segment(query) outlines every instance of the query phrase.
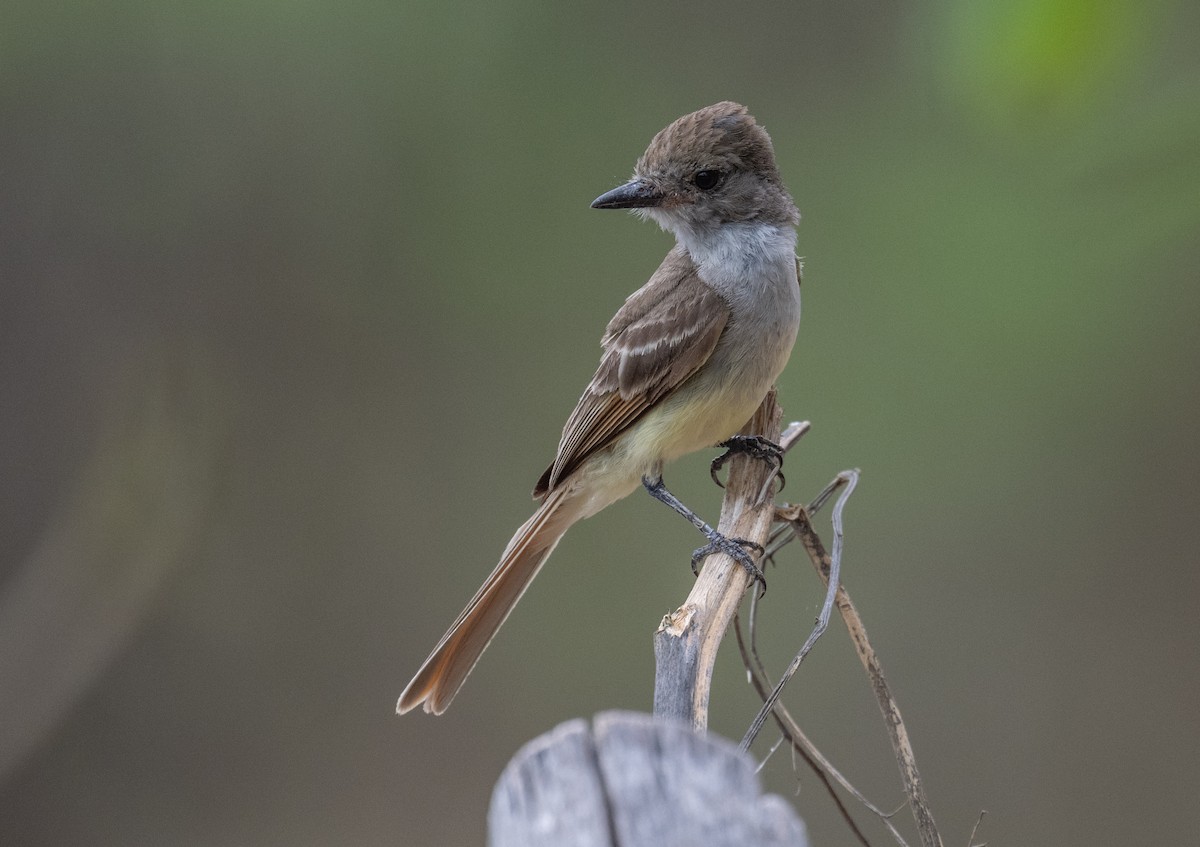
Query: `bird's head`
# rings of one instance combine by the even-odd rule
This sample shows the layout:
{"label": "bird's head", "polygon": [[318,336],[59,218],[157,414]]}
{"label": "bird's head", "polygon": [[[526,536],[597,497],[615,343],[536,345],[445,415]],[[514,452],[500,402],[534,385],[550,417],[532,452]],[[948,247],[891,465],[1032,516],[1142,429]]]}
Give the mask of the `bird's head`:
{"label": "bird's head", "polygon": [[796,225],[800,216],[780,177],[769,136],[741,104],[724,101],[679,118],[657,134],[639,160],[630,181],[600,196],[592,204],[592,208],[632,209],[686,240],[690,236],[702,236],[727,223],[754,221],[776,226]]}

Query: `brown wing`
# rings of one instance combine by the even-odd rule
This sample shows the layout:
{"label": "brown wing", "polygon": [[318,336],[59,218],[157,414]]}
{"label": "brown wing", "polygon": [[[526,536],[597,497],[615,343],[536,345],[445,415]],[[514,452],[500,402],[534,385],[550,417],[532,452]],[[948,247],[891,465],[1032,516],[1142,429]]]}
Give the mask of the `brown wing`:
{"label": "brown wing", "polygon": [[694,264],[682,248],[677,247],[670,252],[648,283],[628,298],[607,327],[602,343],[604,351],[599,368],[565,425],[555,461],[539,479],[533,496],[541,497],[597,450],[602,449],[641,417],[653,404],[679,386],[709,359],[729,319],[729,307],[721,297],[698,277]]}

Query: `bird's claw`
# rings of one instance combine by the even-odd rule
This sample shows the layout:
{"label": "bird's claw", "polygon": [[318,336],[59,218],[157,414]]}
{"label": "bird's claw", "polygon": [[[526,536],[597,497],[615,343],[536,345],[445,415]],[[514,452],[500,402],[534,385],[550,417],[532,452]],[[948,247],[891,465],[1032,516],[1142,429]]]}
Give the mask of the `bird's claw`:
{"label": "bird's claw", "polygon": [[725,553],[737,561],[747,571],[752,581],[760,585],[760,595],[765,594],[766,584],[764,574],[747,550],[749,548],[762,555],[766,552],[761,544],[746,539],[728,538],[714,530],[708,537],[708,543],[693,552],[691,564],[694,575],[698,576],[700,563],[706,557],[714,553]]}
{"label": "bird's claw", "polygon": [[725,452],[712,460],[710,467],[710,476],[719,487],[725,487],[718,476],[719,471],[734,454],[743,453],[769,463],[774,468],[774,476],[780,480],[780,492],[786,483],[782,470],[784,451],[779,445],[761,436],[736,435],[718,445],[725,448]]}

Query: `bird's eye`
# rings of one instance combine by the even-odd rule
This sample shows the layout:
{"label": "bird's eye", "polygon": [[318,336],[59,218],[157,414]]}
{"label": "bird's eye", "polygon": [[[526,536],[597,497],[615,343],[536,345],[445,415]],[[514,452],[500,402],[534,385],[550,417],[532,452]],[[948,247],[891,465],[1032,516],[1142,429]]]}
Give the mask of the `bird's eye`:
{"label": "bird's eye", "polygon": [[721,177],[721,172],[717,170],[706,169],[696,172],[693,178],[694,183],[701,191],[707,191],[715,188],[720,181]]}

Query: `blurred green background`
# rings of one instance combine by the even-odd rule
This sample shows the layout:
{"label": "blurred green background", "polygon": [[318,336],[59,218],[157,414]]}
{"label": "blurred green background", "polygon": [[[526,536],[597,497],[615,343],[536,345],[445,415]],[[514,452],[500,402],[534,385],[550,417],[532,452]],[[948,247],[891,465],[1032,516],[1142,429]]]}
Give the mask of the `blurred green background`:
{"label": "blurred green background", "polygon": [[[0,27],[0,822],[3,845],[481,844],[490,786],[517,747],[563,720],[612,708],[650,709],[653,628],[688,592],[692,529],[640,493],[572,531],[445,717],[393,716],[395,697],[532,508],[527,496],[597,358],[603,324],[670,247],[669,236],[623,215],[588,210],[591,199],[624,179],[653,133],[679,115],[726,97],[744,102],[773,135],[783,174],[803,213],[805,323],[779,390],[786,417],[815,423],[789,460],[787,497],[806,500],[842,467],[864,469],[847,515],[846,577],[898,694],[946,843],[963,845],[980,808],[991,844],[1191,843],[1200,773],[1200,450],[1200,5],[1182,0],[647,5],[633,2],[60,4],[14,0]],[[840,625],[832,627],[786,697],[816,742],[881,807],[903,802],[881,720]],[[779,669],[808,632],[821,592],[798,548],[783,555],[763,608],[765,657]],[[815,778],[780,753],[763,771],[768,788],[792,797],[819,845],[851,843]],[[713,729],[738,738],[756,708],[730,644],[719,663]],[[720,501],[699,455],[668,469],[667,482],[699,512],[714,518]],[[874,844],[889,843],[878,824],[863,818]]]}

